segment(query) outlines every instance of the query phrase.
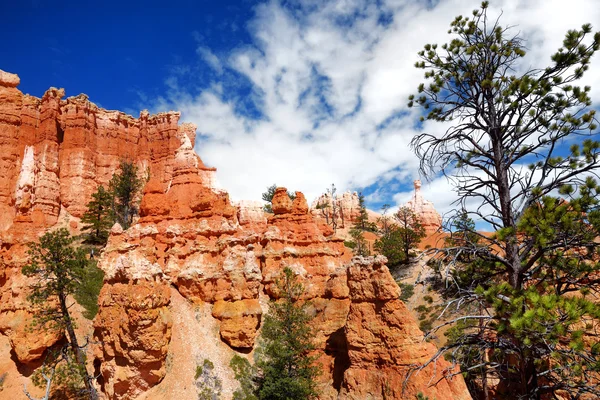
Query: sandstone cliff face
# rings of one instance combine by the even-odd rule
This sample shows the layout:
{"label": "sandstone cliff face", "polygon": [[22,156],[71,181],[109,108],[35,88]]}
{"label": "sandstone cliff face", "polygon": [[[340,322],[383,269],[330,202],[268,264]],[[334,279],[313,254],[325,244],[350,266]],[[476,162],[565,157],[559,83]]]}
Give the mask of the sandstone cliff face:
{"label": "sandstone cliff face", "polygon": [[[279,297],[275,283],[285,266],[291,268],[305,287],[304,300],[311,300],[320,365],[324,372],[321,378],[322,399],[403,398],[421,392],[439,399],[469,398],[461,378],[444,380],[437,386],[429,388],[426,381],[443,378],[445,363],[426,369],[409,380],[409,388],[403,395],[401,386],[389,383],[403,380],[411,365],[421,363],[436,352],[435,346],[426,342],[399,297],[399,289],[385,266],[385,258],[354,258],[328,226],[319,224],[310,213],[303,194],[296,191],[296,198],[292,203],[285,188],[278,188],[273,199],[273,214],[269,217],[264,230],[258,233],[239,224],[227,198],[193,183],[194,174],[186,174],[187,197],[181,192],[158,192],[154,185],[148,184],[142,203],[142,214],[138,224],[125,232],[114,232],[100,264],[107,273],[107,281],[101,297],[101,310],[96,320],[97,360],[103,379],[105,392],[112,398],[132,398],[155,383],[156,376],[164,373],[155,359],[161,357],[165,365],[168,353],[158,350],[156,340],[136,341],[139,332],[118,330],[122,322],[110,323],[103,320],[105,314],[126,315],[137,312],[127,305],[133,300],[110,294],[113,278],[128,284],[132,293],[141,285],[156,285],[160,293],[172,284],[180,294],[196,305],[212,304],[212,316],[219,321],[219,336],[232,350],[252,349],[259,330],[265,299]],[[171,334],[169,324],[150,322],[148,336],[164,331],[168,338]],[[166,208],[160,217],[147,213],[162,204],[173,204],[176,198],[176,206]],[[152,354],[147,371],[134,354]],[[121,341],[132,344],[127,350],[116,351]],[[158,314],[165,301],[156,306],[147,306]],[[120,332],[111,336],[102,336],[103,331]],[[194,204],[208,204],[208,208],[195,208]],[[183,353],[193,354],[194,348],[186,348]],[[108,304],[105,296],[112,297]]]}
{"label": "sandstone cliff face", "polygon": [[[34,362],[60,335],[33,338],[22,334],[30,316],[25,299],[27,283],[18,270],[26,261],[26,242],[63,223],[76,231],[79,219],[96,186],[107,183],[121,158],[129,157],[150,174],[141,199],[139,220],[125,232],[116,224],[98,264],[105,272],[105,283],[99,298],[100,310],[94,321],[92,358],[101,391],[110,399],[158,399],[168,397],[195,398],[193,365],[204,357],[214,362],[224,381],[224,398],[230,397],[235,384],[227,364],[234,353],[253,350],[269,300],[278,298],[275,282],[285,266],[293,269],[306,289],[305,300],[311,300],[318,356],[324,372],[321,377],[322,399],[389,399],[412,398],[419,392],[438,400],[470,398],[461,378],[444,379],[448,365],[442,361],[409,378],[404,394],[400,391],[409,366],[423,361],[435,353],[435,347],[427,342],[399,298],[399,290],[385,265],[385,258],[354,258],[328,226],[313,217],[301,192],[292,203],[285,188],[278,189],[273,200],[273,214],[266,219],[252,204],[231,205],[227,193],[213,188],[214,170],[206,167],[193,151],[195,128],[191,125],[177,125],[179,113],[151,115],[144,112],[137,119],[118,112],[99,109],[83,95],[63,100],[64,91],[51,88],[41,99],[23,95],[15,88],[19,78],[0,73],[0,172],[8,178],[0,184],[0,288],[0,331],[9,338],[18,363]],[[440,379],[442,383],[430,387],[428,382]]]}
{"label": "sandstone cliff face", "polygon": [[195,126],[188,124],[178,125],[179,113],[173,112],[152,115],[143,110],[138,119],[120,112],[100,109],[83,95],[63,99],[65,90],[50,88],[40,100],[21,93],[14,85],[16,75],[1,73],[0,78],[0,174],[4,177],[0,182],[0,227],[4,232],[21,219],[30,219],[36,226],[47,227],[56,224],[60,211],[72,217],[81,217],[92,194],[100,184],[106,185],[122,159],[134,160],[141,169],[163,185],[171,184],[176,163],[189,164],[206,187],[211,187],[215,169],[205,167],[195,155],[192,148],[195,140]]}
{"label": "sandstone cliff face", "polygon": [[41,99],[22,94],[16,87],[20,81],[17,75],[0,71],[0,177],[0,264],[2,268],[0,312],[0,330],[11,338],[17,359],[27,364],[38,359],[46,348],[58,340],[60,335],[48,335],[41,340],[32,340],[34,335],[27,332],[31,317],[25,297],[29,282],[19,273],[26,260],[27,243],[35,240],[49,228],[59,225],[66,226],[77,232],[79,221],[93,193],[101,183],[106,186],[122,158],[134,160],[142,170],[164,185],[172,184],[174,165],[179,162],[189,163],[205,186],[210,187],[215,169],[204,167],[191,149],[195,138],[195,126],[188,124],[178,125],[179,113],[174,112],[151,115],[144,111],[137,119],[120,112],[100,109],[83,95],[63,99],[65,90],[50,88]]}

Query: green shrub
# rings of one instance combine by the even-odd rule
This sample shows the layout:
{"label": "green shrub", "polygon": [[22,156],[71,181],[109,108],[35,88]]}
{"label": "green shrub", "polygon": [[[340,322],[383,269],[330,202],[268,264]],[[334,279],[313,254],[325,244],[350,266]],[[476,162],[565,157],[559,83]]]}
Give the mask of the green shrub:
{"label": "green shrub", "polygon": [[240,383],[240,388],[233,393],[233,400],[257,400],[257,386],[255,381],[256,371],[247,359],[235,354],[230,362],[230,366],[234,373],[236,380]]}
{"label": "green shrub", "polygon": [[214,372],[214,364],[208,359],[205,358],[202,365],[197,365],[195,375],[196,386],[198,389],[198,400],[218,400],[222,391],[222,381],[218,378]]}
{"label": "green shrub", "polygon": [[431,320],[427,319],[420,321],[419,328],[424,332],[426,332],[431,330],[433,325]]}
{"label": "green shrub", "polygon": [[103,285],[104,271],[97,267],[97,262],[94,260],[89,260],[85,266],[83,272],[83,278],[75,290],[74,295],[76,300],[84,309],[83,316],[89,320],[93,320],[99,310],[98,301],[99,294]]}
{"label": "green shrub", "polygon": [[428,307],[424,305],[419,305],[415,310],[420,313],[425,313],[429,311]]}
{"label": "green shrub", "polygon": [[399,284],[401,291],[400,298],[403,302],[407,302],[413,295],[414,293],[414,286],[409,284],[401,283],[399,283]]}

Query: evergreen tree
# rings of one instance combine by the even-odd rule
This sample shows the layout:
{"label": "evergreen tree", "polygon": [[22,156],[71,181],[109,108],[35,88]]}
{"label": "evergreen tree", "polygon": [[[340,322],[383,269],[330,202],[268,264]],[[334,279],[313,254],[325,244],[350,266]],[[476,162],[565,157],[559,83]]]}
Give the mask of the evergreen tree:
{"label": "evergreen tree", "polygon": [[[406,250],[405,241],[405,237],[408,236],[409,240],[414,236],[409,229],[411,228],[408,222],[403,230],[395,221],[398,214],[394,214],[394,221],[387,213],[391,207],[386,203],[382,208],[382,216],[378,220],[381,227],[380,234],[382,235],[374,242],[374,250],[383,255],[388,259],[388,266],[394,267],[407,262],[409,254]],[[409,218],[411,210],[407,209],[408,211],[399,213]],[[412,246],[410,243],[408,249]]]}
{"label": "evergreen tree", "polygon": [[102,269],[98,268],[96,260],[91,259],[87,261],[82,272],[80,280],[73,295],[79,305],[80,304],[84,309],[83,316],[89,320],[93,320],[99,310],[98,299],[101,289],[103,285],[104,273]]}
{"label": "evergreen tree", "polygon": [[82,230],[90,232],[86,236],[86,242],[94,244],[104,245],[108,239],[110,230],[115,221],[112,205],[113,203],[113,194],[100,185],[97,191],[92,195],[92,199],[87,205],[87,210],[82,217],[81,221],[86,224]]}
{"label": "evergreen tree", "polygon": [[363,256],[367,256],[371,254],[367,242],[364,237],[364,233],[371,225],[368,220],[368,215],[362,193],[359,193],[359,214],[353,226],[350,230],[349,233],[352,239],[352,245],[351,246],[355,254]]}
{"label": "evergreen tree", "polygon": [[374,244],[374,250],[383,255],[388,259],[387,265],[390,267],[394,267],[407,261],[406,255],[403,250],[404,247],[403,242],[403,238],[397,225],[393,224],[387,226],[387,230],[383,232],[381,237],[376,240]]}
{"label": "evergreen tree", "polygon": [[473,261],[463,263],[454,256],[456,295],[453,303],[463,305],[465,313],[455,320],[464,325],[441,351],[456,355],[468,355],[471,361],[459,358],[454,360],[464,363],[462,371],[480,375],[482,383],[493,377],[501,383],[496,389],[513,398],[533,399],[563,397],[600,396],[597,374],[600,370],[600,346],[596,330],[600,307],[586,295],[600,290],[599,245],[596,240],[600,232],[599,187],[594,179],[600,167],[600,144],[597,140],[595,110],[591,109],[590,88],[576,85],[588,68],[592,56],[600,47],[600,33],[595,33],[591,42],[587,40],[592,32],[590,24],[568,32],[561,48],[554,54],[549,67],[518,72],[517,63],[526,54],[523,39],[487,16],[488,3],[484,2],[471,18],[457,17],[451,24],[452,41],[442,46],[426,44],[416,65],[424,70],[429,84],[420,84],[417,95],[409,97],[409,106],[418,105],[425,109],[424,119],[452,123],[440,133],[417,135],[412,144],[421,160],[422,173],[430,174],[441,172],[454,179],[459,197],[459,212],[490,225],[496,233],[488,236],[478,233],[472,224],[463,224],[462,242],[446,253],[459,251]]}
{"label": "evergreen tree", "polygon": [[326,189],[328,194],[331,199],[330,212],[330,217],[331,225],[335,233],[337,230],[339,214],[339,207],[337,203],[337,194],[336,196],[337,189],[332,182],[330,189]]}
{"label": "evergreen tree", "polygon": [[425,238],[425,231],[419,217],[408,207],[401,207],[394,216],[398,226],[394,229],[398,230],[397,234],[402,238],[401,243],[405,261],[410,259],[410,250],[420,243],[421,239]]}
{"label": "evergreen tree", "polygon": [[[272,213],[272,200],[275,194],[277,188],[277,184],[273,184],[267,188],[267,191],[262,193],[262,200],[267,202],[268,203],[263,206],[264,211],[268,213]],[[296,196],[295,193],[288,191],[288,195],[292,201],[294,200]]]}
{"label": "evergreen tree", "polygon": [[370,255],[368,244],[364,236],[364,231],[359,228],[355,224],[349,231],[351,238],[351,245],[350,245],[353,250],[354,254],[364,256]]}
{"label": "evergreen tree", "polygon": [[121,225],[124,230],[128,229],[131,225],[134,217],[138,212],[137,205],[139,193],[145,183],[143,179],[139,178],[139,174],[138,167],[131,161],[124,160],[120,162],[119,173],[114,174],[109,184],[109,189],[113,196],[113,211],[117,222]]}
{"label": "evergreen tree", "polygon": [[389,204],[384,204],[381,208],[381,212],[382,216],[378,218],[378,223],[380,227],[381,225],[381,230],[380,230],[383,235],[388,234],[390,229],[393,225],[390,216],[387,215],[387,213],[391,207]]}
{"label": "evergreen tree", "polygon": [[234,376],[240,385],[239,389],[233,392],[233,400],[258,400],[257,374],[256,367],[252,366],[247,359],[235,354],[230,362],[230,367],[234,373]]}
{"label": "evergreen tree", "polygon": [[354,226],[363,231],[371,230],[371,225],[368,219],[368,214],[365,203],[364,195],[360,191],[358,195],[359,203],[359,214],[355,222]]}
{"label": "evergreen tree", "polygon": [[[72,247],[74,240],[66,229],[61,229],[47,233],[41,237],[39,243],[31,244],[29,252],[30,261],[21,269],[24,275],[35,278],[35,282],[30,287],[29,300],[35,308],[35,316],[36,326],[40,329],[50,329],[66,332],[67,348],[60,352],[67,364],[70,371],[77,371],[85,387],[88,399],[97,399],[97,393],[92,383],[93,377],[87,373],[85,357],[75,332],[75,322],[69,311],[68,296],[75,294],[86,276],[87,261],[84,250]],[[59,366],[56,360],[63,360],[57,357],[47,365]],[[47,379],[49,391],[51,379]]]}
{"label": "evergreen tree", "polygon": [[317,392],[315,379],[321,371],[314,365],[315,357],[309,354],[316,349],[313,343],[314,333],[309,325],[312,318],[307,311],[308,304],[298,301],[305,288],[299,283],[291,269],[285,267],[283,277],[278,282],[278,290],[282,296],[280,300],[272,303],[269,312],[265,317],[258,349],[256,364],[260,372],[258,398],[262,400],[302,400],[316,398]]}

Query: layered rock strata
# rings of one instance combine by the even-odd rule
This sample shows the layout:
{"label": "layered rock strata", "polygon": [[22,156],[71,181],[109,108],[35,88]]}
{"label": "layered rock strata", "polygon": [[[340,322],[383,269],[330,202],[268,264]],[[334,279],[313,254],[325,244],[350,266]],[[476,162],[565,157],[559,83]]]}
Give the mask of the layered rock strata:
{"label": "layered rock strata", "polygon": [[[131,399],[149,393],[150,398],[162,398],[156,390],[174,370],[169,354],[197,354],[199,341],[222,341],[232,354],[252,351],[269,301],[280,297],[275,283],[285,267],[292,269],[306,289],[302,301],[310,300],[318,361],[324,370],[320,378],[321,399],[388,399],[413,398],[419,392],[437,400],[470,398],[461,377],[448,378],[448,365],[442,361],[410,376],[402,393],[402,384],[410,367],[423,362],[435,353],[435,347],[427,342],[398,297],[400,293],[385,264],[385,258],[354,258],[328,226],[313,217],[301,192],[292,203],[285,188],[278,188],[272,202],[274,214],[264,220],[250,204],[235,208],[225,192],[213,188],[214,169],[207,168],[193,151],[195,127],[185,124],[178,126],[178,112],[152,116],[144,112],[137,119],[115,111],[100,110],[83,95],[63,100],[64,91],[51,88],[42,99],[24,96],[15,87],[19,78],[0,73],[0,170],[7,178],[0,188],[0,255],[3,265],[0,275],[0,331],[9,336],[19,364],[40,359],[45,348],[59,337],[36,338],[17,335],[29,316],[25,299],[27,283],[18,270],[26,261],[26,242],[63,223],[75,230],[87,203],[98,185],[107,183],[122,157],[133,159],[150,176],[141,199],[139,220],[126,232],[116,224],[98,264],[106,273],[99,301],[100,310],[94,321],[93,364],[101,391],[110,399]],[[201,340],[181,340],[181,333],[173,330],[186,320],[173,313],[186,308],[184,301],[198,309],[210,308],[210,314],[201,317],[217,320],[218,331],[207,330]],[[228,356],[213,360],[218,371],[228,368]],[[194,371],[188,371],[183,384],[189,391]],[[177,338],[178,349],[173,349],[173,336]],[[440,380],[437,386],[428,384]]]}
{"label": "layered rock strata", "polygon": [[214,169],[205,167],[195,155],[192,148],[195,138],[195,126],[188,124],[178,125],[179,113],[173,112],[151,115],[144,110],[138,119],[117,111],[110,111],[99,108],[84,95],[64,99],[64,89],[50,88],[41,99],[21,93],[17,88],[20,81],[17,75],[0,71],[0,180],[0,264],[2,268],[0,283],[0,331],[11,338],[17,359],[27,364],[38,359],[47,347],[56,342],[61,335],[47,335],[41,340],[34,340],[34,335],[30,335],[31,314],[26,298],[29,281],[20,274],[20,269],[27,260],[27,242],[34,241],[49,228],[64,225],[76,233],[80,226],[79,219],[86,210],[86,205],[99,185],[106,186],[122,159],[134,161],[142,171],[164,186],[171,185],[176,178],[173,173],[176,162],[188,163],[204,187],[209,188],[214,180]]}

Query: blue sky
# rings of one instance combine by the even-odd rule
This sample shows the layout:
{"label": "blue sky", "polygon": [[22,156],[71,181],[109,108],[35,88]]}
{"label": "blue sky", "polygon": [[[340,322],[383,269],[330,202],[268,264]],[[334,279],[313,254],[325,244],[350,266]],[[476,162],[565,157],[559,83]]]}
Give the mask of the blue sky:
{"label": "blue sky", "polygon": [[[334,182],[339,190],[364,190],[369,208],[376,209],[384,203],[397,205],[409,200],[413,179],[419,178],[418,163],[407,143],[419,131],[443,132],[445,127],[433,124],[418,125],[416,111],[406,109],[406,100],[421,80],[422,72],[413,68],[417,52],[427,42],[446,42],[448,25],[457,14],[468,15],[480,2],[469,0],[336,0],[281,1],[61,2],[28,1],[8,2],[0,7],[3,17],[0,32],[5,44],[0,49],[0,69],[21,75],[21,91],[40,97],[49,86],[64,87],[68,96],[84,93],[103,108],[124,110],[136,116],[145,108],[153,111],[182,110],[182,120],[198,125],[197,151],[206,164],[217,167],[217,177],[233,199],[260,199],[261,191],[274,182],[305,193],[310,201]],[[492,0],[491,16],[503,12],[502,23],[513,26],[528,42],[527,67],[548,65],[550,54],[559,47],[566,31],[588,22],[600,29],[600,8],[595,0]],[[440,213],[451,212],[454,196],[451,185],[442,177],[423,185],[424,197],[434,202]],[[600,66],[595,59],[584,83],[592,85],[594,102],[600,101]]]}
{"label": "blue sky", "polygon": [[78,1],[63,1],[57,2],[24,0],[0,5],[3,17],[0,33],[7,43],[0,50],[1,68],[18,73],[21,78],[20,90],[40,97],[49,86],[65,87],[69,96],[83,92],[105,108],[136,111],[143,96],[156,97],[165,92],[165,80],[177,66],[193,64],[197,57],[195,52],[200,40],[204,46],[225,52],[251,41],[245,26],[253,14],[252,2],[222,0],[216,1],[105,1],[100,2]]}

